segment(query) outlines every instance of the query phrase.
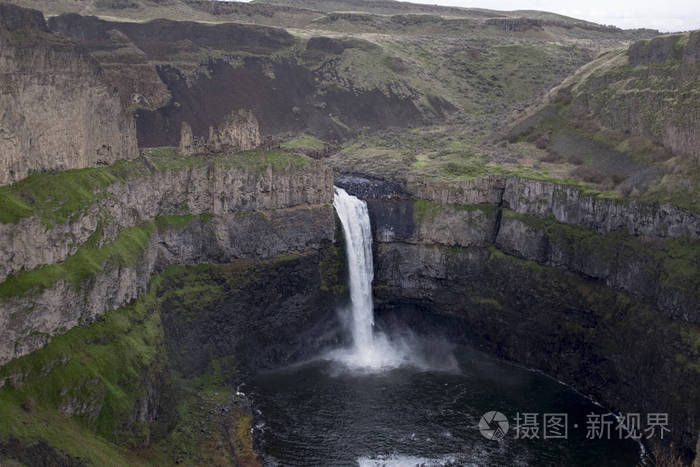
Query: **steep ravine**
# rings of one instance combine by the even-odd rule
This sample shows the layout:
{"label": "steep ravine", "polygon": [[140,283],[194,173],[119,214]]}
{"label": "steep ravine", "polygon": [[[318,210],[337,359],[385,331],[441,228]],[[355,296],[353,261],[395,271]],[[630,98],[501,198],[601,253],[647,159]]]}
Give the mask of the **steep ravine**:
{"label": "steep ravine", "polygon": [[411,304],[434,313],[459,317],[467,322],[471,339],[500,356],[546,372],[621,412],[669,412],[673,445],[651,443],[652,451],[679,454],[689,463],[694,458],[699,428],[700,347],[697,280],[699,268],[698,218],[691,213],[668,206],[661,207],[598,198],[569,187],[516,178],[489,177],[447,186],[412,179],[403,185],[343,175],[335,183],[368,200],[375,242],[375,291],[380,308],[397,303]]}

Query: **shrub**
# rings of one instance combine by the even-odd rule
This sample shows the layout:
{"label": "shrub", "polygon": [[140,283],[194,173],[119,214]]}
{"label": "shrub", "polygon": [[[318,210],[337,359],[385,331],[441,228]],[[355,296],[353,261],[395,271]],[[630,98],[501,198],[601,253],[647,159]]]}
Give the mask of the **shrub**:
{"label": "shrub", "polygon": [[579,165],[583,164],[583,160],[580,156],[576,155],[573,155],[568,157],[568,162],[574,165]]}
{"label": "shrub", "polygon": [[590,183],[601,183],[605,178],[604,174],[599,170],[595,168],[591,167],[584,166],[580,166],[572,170],[570,174],[574,177]]}
{"label": "shrub", "polygon": [[548,153],[539,159],[543,162],[553,163],[558,161],[561,159],[561,155],[556,151],[551,149],[547,152]]}

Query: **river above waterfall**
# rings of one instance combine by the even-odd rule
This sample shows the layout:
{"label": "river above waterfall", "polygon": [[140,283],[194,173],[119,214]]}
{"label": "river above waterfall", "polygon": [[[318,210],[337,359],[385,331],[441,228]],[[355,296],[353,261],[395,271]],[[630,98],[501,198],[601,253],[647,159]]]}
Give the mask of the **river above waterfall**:
{"label": "river above waterfall", "polygon": [[[383,372],[356,372],[336,361],[320,360],[258,375],[249,386],[257,407],[262,412],[258,435],[267,464],[290,466],[325,466],[356,465],[366,466],[529,465],[595,465],[599,466],[636,465],[640,458],[640,447],[632,440],[620,440],[613,428],[611,439],[587,439],[586,421],[589,413],[603,414],[603,409],[566,386],[539,373],[502,361],[466,346],[453,349],[460,369],[449,372],[419,370],[414,367],[401,367]],[[481,416],[491,411],[503,412],[511,425],[501,441],[487,439],[478,431]],[[545,414],[567,414],[568,439],[542,439],[542,419]],[[540,439],[516,439],[514,426],[516,413],[537,413]]]}

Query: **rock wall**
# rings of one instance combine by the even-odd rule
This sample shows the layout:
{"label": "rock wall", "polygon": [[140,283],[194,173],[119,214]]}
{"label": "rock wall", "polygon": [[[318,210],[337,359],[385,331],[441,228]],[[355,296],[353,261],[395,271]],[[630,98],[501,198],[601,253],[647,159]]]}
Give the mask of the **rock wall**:
{"label": "rock wall", "polygon": [[332,200],[332,174],[329,168],[316,161],[309,160],[303,168],[280,171],[268,170],[260,172],[243,168],[232,168],[204,166],[157,170],[153,174],[144,168],[123,181],[118,181],[107,187],[94,203],[75,213],[67,222],[48,225],[38,216],[25,217],[14,223],[0,223],[0,282],[11,274],[62,261],[73,253],[101,228],[105,241],[113,240],[122,229],[153,220],[157,217],[184,213],[196,215],[207,214],[218,216],[253,210],[269,210],[289,208],[296,206],[330,204]]}
{"label": "rock wall", "polygon": [[194,138],[191,125],[185,121],[182,122],[179,147],[180,153],[186,155],[209,152],[217,152],[225,150],[249,150],[260,146],[261,142],[259,123],[251,111],[240,109],[236,112],[232,112],[218,128],[210,126],[208,137]]}
{"label": "rock wall", "polygon": [[[250,169],[208,164],[175,168],[134,170],[134,175],[108,186],[94,203],[75,213],[69,222],[47,226],[39,216],[24,218],[17,223],[1,224],[4,261],[0,286],[5,291],[0,299],[0,364],[45,345],[51,336],[90,322],[105,312],[129,303],[148,286],[151,276],[169,264],[220,263],[239,258],[266,258],[286,253],[318,249],[323,241],[332,241],[335,229],[332,207],[332,175],[329,169],[317,161],[307,160],[305,164],[285,168]],[[19,290],[23,281],[30,281],[34,286]],[[57,277],[55,267],[63,268]]]}
{"label": "rock wall", "polygon": [[59,280],[48,287],[15,297],[5,298],[0,303],[0,365],[44,346],[53,335],[59,334],[76,326],[88,324],[105,312],[128,304],[147,288],[153,274],[169,264],[223,263],[240,258],[262,259],[292,252],[302,252],[320,248],[322,241],[332,241],[334,236],[333,212],[331,206],[315,206],[263,211],[242,212],[205,219],[196,218],[186,227],[160,231],[151,224],[147,226],[149,235],[145,245],[129,245],[140,257],[130,265],[117,261],[104,263],[98,272],[86,280],[76,284],[66,280]]}
{"label": "rock wall", "polygon": [[[262,137],[306,133],[328,140],[343,139],[367,127],[376,128],[404,127],[443,119],[454,107],[448,102],[430,95],[432,109],[420,104],[420,100],[428,98],[420,91],[409,87],[407,94],[386,93],[372,85],[368,88],[323,87],[323,67],[311,60],[299,41],[283,29],[241,23],[211,24],[163,20],[144,22],[117,22],[73,14],[65,14],[49,19],[50,30],[84,46],[101,62],[106,76],[124,102],[138,107],[135,114],[139,147],[188,146],[188,137],[181,143],[183,123],[187,124],[194,139],[204,144],[227,144],[229,121],[242,110],[253,113]],[[331,55],[323,59],[329,64],[338,58]],[[382,50],[374,45],[377,55]]]}
{"label": "rock wall", "polygon": [[122,107],[116,94],[104,81],[102,69],[82,48],[67,40],[59,38],[48,31],[41,13],[2,3],[0,7],[0,70],[0,106],[3,110],[0,120],[0,185],[13,183],[33,173],[51,170],[62,170],[110,164],[117,160],[134,158],[137,154],[135,124],[130,114]]}
{"label": "rock wall", "polygon": [[[284,254],[267,259],[237,260],[224,264],[200,264],[193,266],[172,266],[155,277],[147,291],[131,304],[109,313],[98,321],[67,332],[38,351],[0,367],[0,391],[4,413],[13,413],[13,423],[21,424],[24,431],[0,443],[0,465],[15,465],[17,460],[26,465],[132,465],[137,461],[165,464],[258,465],[240,440],[251,435],[252,402],[239,391],[250,373],[310,357],[329,341],[335,341],[339,329],[332,295],[321,286],[325,279],[324,258],[338,248],[324,241],[322,248],[299,254]],[[44,417],[60,414],[60,429],[46,432]],[[24,404],[30,411],[21,408],[23,401],[40,400],[38,406]],[[196,231],[202,226],[195,222],[189,230]],[[207,394],[215,395],[217,404],[212,404]],[[186,430],[195,436],[181,437]],[[248,437],[245,446],[252,446],[252,440]]]}
{"label": "rock wall", "polygon": [[578,188],[544,181],[530,180],[518,177],[490,176],[453,183],[434,183],[421,177],[407,179],[405,190],[414,199],[421,199],[443,204],[490,204],[508,208],[518,213],[542,217],[552,217],[558,222],[588,229],[602,234],[617,231],[626,231],[629,235],[660,238],[687,237],[693,239],[700,239],[700,217],[693,213],[669,204],[660,205],[641,203],[631,200],[615,200],[581,192]]}

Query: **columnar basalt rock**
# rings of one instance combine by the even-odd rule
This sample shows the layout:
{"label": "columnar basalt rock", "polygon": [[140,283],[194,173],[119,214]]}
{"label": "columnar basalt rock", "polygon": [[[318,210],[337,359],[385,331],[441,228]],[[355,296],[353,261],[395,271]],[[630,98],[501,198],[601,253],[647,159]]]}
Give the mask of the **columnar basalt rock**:
{"label": "columnar basalt rock", "polygon": [[33,173],[49,170],[62,170],[110,164],[117,160],[134,158],[137,154],[135,124],[132,117],[121,105],[118,98],[105,82],[101,68],[82,48],[49,32],[40,13],[3,3],[0,7],[0,17],[4,18],[0,26],[0,66],[1,70],[0,106],[3,110],[0,120],[0,185],[13,183]]}
{"label": "columnar basalt rock", "polygon": [[[130,173],[97,193],[89,204],[75,212],[64,222],[49,223],[38,214],[0,225],[2,267],[0,285],[4,287],[0,303],[0,364],[41,347],[54,335],[93,320],[107,311],[127,304],[145,290],[153,274],[169,264],[221,263],[241,258],[258,259],[319,249],[322,243],[334,240],[335,223],[331,206],[333,180],[331,170],[322,163],[298,155],[260,152],[193,156],[196,160],[172,154],[156,164],[136,161],[108,169]],[[19,283],[26,280],[35,285],[19,290]],[[51,268],[65,268],[57,276]]]}
{"label": "columnar basalt rock", "polygon": [[157,216],[185,213],[196,215],[202,214],[225,215],[243,211],[281,209],[298,206],[330,204],[332,200],[332,171],[318,161],[309,160],[303,168],[283,171],[250,171],[240,168],[211,167],[207,166],[160,170],[148,175],[135,175],[105,188],[105,196],[98,197],[93,204],[76,213],[66,222],[47,225],[37,216],[22,218],[16,223],[0,224],[0,282],[10,274],[62,261],[72,254],[101,227],[105,242],[114,238],[122,229],[152,220]]}
{"label": "columnar basalt rock", "polygon": [[219,127],[209,126],[209,137],[194,138],[192,128],[188,122],[183,121],[181,125],[181,133],[179,147],[180,153],[184,155],[212,152],[250,150],[260,146],[261,140],[259,123],[251,111],[244,109],[240,109],[231,113]]}
{"label": "columnar basalt rock", "polygon": [[148,238],[137,260],[130,264],[107,261],[96,274],[78,284],[61,279],[42,290],[34,290],[19,296],[0,299],[0,366],[12,359],[29,353],[45,345],[53,335],[62,333],[76,326],[88,324],[107,311],[126,305],[147,289],[153,274],[170,264],[224,263],[236,259],[266,259],[282,254],[299,253],[319,249],[323,242],[333,242],[335,227],[332,208],[328,205],[307,205],[293,208],[234,212],[212,217],[194,217],[185,227],[157,228],[147,223]]}

